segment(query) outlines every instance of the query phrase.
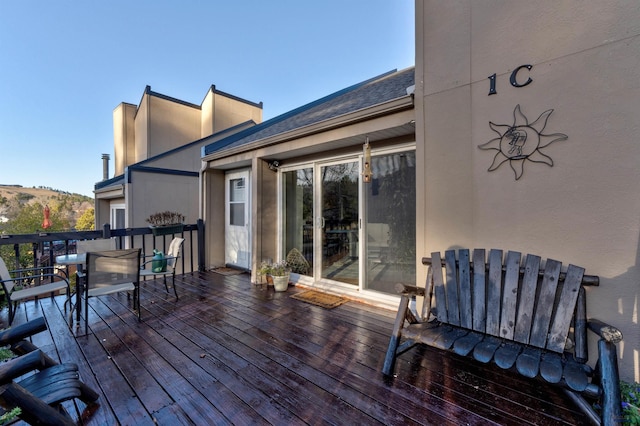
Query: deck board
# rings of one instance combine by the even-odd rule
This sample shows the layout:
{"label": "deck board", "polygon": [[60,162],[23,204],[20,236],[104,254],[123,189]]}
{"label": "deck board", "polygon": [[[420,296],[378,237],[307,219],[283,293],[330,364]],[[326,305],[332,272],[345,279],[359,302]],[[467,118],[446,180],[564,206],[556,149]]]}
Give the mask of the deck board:
{"label": "deck board", "polygon": [[[16,315],[16,325],[44,314],[50,329],[33,337],[32,341],[55,360],[78,363],[81,378],[100,394],[99,406],[87,408],[82,402],[65,404],[68,411],[85,425],[261,424],[290,425],[318,424],[409,425],[581,424],[586,421],[559,389],[521,379],[494,366],[479,366],[474,361],[428,348],[412,349],[399,357],[393,378],[384,378],[380,372],[396,312],[353,302],[328,310],[290,298],[291,294],[304,290],[291,287],[286,293],[275,293],[272,288],[251,285],[248,275],[225,276],[209,272],[175,277],[180,299],[166,293],[162,281],[147,280],[141,286],[142,322],[129,310],[131,301],[123,294],[90,299],[89,334],[84,335],[84,325],[68,327],[69,315],[64,314],[62,297],[46,298],[21,304]],[[7,321],[7,310],[0,312],[0,321]]]}

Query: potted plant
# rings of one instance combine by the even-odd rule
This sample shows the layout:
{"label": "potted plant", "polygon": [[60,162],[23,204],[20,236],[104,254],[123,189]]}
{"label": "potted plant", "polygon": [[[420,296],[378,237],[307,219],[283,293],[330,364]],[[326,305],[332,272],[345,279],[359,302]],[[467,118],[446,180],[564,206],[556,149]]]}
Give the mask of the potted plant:
{"label": "potted plant", "polygon": [[276,263],[266,262],[262,262],[259,272],[260,276],[266,276],[268,284],[273,284],[276,291],[287,291],[291,269],[285,260]]}
{"label": "potted plant", "polygon": [[183,223],[185,218],[183,214],[176,212],[166,211],[152,214],[145,220],[149,223],[153,234],[155,236],[180,233],[183,229]]}

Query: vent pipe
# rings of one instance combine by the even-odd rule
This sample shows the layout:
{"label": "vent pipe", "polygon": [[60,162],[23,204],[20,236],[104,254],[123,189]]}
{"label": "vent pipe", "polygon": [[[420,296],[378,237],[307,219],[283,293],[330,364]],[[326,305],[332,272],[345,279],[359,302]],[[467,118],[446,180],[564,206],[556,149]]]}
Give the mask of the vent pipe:
{"label": "vent pipe", "polygon": [[109,154],[102,154],[103,166],[103,181],[105,181],[108,179],[109,173],[109,161],[110,157]]}

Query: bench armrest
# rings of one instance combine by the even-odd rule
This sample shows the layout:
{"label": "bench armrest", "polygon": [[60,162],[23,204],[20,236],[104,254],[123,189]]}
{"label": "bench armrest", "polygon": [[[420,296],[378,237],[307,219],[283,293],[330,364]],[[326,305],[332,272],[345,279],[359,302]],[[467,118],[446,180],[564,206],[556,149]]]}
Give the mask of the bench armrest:
{"label": "bench armrest", "polygon": [[5,346],[10,345],[40,332],[47,330],[47,326],[44,317],[39,317],[26,323],[9,328],[0,332],[0,346]]}
{"label": "bench armrest", "polygon": [[34,370],[38,369],[39,370],[45,368],[46,366],[44,353],[40,350],[36,350],[25,355],[11,359],[1,364],[0,365],[0,384],[5,384],[10,382],[14,379]]}
{"label": "bench armrest", "polygon": [[398,294],[410,296],[425,296],[426,293],[425,288],[398,283],[394,287]]}
{"label": "bench armrest", "polygon": [[589,319],[587,322],[588,329],[595,333],[603,339],[608,342],[613,343],[617,343],[623,340],[623,336],[620,330],[597,319]]}
{"label": "bench armrest", "polygon": [[22,412],[19,417],[30,424],[45,424],[68,425],[75,425],[74,421],[56,409],[50,406],[16,383],[10,383],[0,386],[0,398],[5,408],[10,409],[14,407],[19,407]]}

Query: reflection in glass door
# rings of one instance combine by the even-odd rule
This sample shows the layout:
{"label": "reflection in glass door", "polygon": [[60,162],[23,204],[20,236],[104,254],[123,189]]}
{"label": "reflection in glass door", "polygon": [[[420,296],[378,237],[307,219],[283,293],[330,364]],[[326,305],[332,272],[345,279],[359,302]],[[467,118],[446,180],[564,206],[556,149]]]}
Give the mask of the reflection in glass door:
{"label": "reflection in glass door", "polygon": [[321,228],[322,241],[321,264],[321,277],[359,286],[359,204],[358,197],[359,165],[357,161],[324,166],[320,168],[321,182]]}
{"label": "reflection in glass door", "polygon": [[284,215],[283,219],[284,237],[284,251],[285,255],[295,249],[301,253],[307,263],[300,262],[291,271],[303,275],[313,275],[313,258],[314,248],[313,243],[314,239],[313,214],[313,168],[308,168],[283,172],[283,195]]}
{"label": "reflection in glass door", "polygon": [[415,214],[416,210],[415,159],[415,152],[407,151],[374,156],[372,162],[373,182],[364,185],[365,211],[366,259],[364,288],[385,293],[396,294],[394,285],[399,282],[415,285],[416,275],[416,243]]}

